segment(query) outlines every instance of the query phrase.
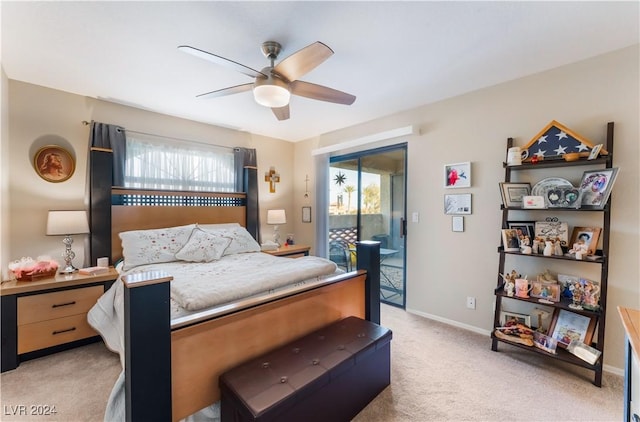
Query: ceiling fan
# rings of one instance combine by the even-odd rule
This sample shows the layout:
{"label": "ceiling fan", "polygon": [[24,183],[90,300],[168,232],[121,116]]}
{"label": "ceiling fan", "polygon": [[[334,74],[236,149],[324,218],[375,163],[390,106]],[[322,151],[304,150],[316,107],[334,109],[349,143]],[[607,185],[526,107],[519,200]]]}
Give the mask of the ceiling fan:
{"label": "ceiling fan", "polygon": [[303,76],[315,68],[331,56],[334,52],[326,45],[319,41],[311,44],[292,54],[275,65],[275,61],[282,48],[278,42],[272,41],[267,41],[262,44],[262,52],[270,61],[270,65],[258,71],[234,61],[191,46],[184,45],[177,47],[181,51],[237,71],[250,77],[255,78],[254,82],[221,89],[198,95],[197,98],[211,98],[235,94],[253,89],[255,100],[260,104],[271,108],[278,120],[285,120],[290,117],[289,102],[291,93],[297,95],[317,100],[341,104],[350,105],[355,101],[356,97],[347,93],[323,86],[298,80]]}

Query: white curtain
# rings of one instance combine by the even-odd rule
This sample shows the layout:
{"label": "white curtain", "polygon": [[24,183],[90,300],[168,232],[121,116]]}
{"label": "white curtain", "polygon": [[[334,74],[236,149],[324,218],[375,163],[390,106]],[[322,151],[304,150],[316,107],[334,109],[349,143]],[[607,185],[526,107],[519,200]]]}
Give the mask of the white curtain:
{"label": "white curtain", "polygon": [[235,192],[235,179],[234,154],[231,148],[219,147],[211,145],[187,142],[149,135],[128,134],[127,135],[124,186],[135,188],[158,189],[168,189],[198,191]]}

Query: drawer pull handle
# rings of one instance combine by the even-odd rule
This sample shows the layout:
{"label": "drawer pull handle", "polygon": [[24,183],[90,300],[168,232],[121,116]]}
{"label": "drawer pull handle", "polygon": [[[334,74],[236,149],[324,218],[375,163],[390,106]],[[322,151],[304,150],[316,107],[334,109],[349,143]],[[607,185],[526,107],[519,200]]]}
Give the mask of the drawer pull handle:
{"label": "drawer pull handle", "polygon": [[73,301],[71,302],[59,304],[56,304],[52,305],[52,308],[62,307],[64,306],[68,306],[76,304],[76,301]]}
{"label": "drawer pull handle", "polygon": [[52,335],[55,335],[67,332],[74,331],[76,330],[76,327],[72,327],[67,329],[54,331],[53,330]]}

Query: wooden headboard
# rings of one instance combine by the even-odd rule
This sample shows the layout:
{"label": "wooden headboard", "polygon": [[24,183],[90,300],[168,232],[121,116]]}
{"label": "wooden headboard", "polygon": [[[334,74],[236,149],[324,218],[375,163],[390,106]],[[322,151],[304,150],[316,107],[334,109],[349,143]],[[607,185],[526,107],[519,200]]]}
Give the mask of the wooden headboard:
{"label": "wooden headboard", "polygon": [[246,225],[245,193],[228,193],[152,190],[143,190],[113,187],[112,191],[111,218],[111,254],[112,262],[122,257],[122,251],[119,233],[126,231],[162,228],[191,224],[238,223],[242,226]]}
{"label": "wooden headboard", "polygon": [[203,192],[164,190],[136,189],[111,186],[112,174],[112,155],[110,150],[92,148],[90,164],[90,210],[89,217],[91,232],[91,261],[94,266],[98,257],[109,257],[112,264],[122,257],[121,241],[118,234],[125,231],[161,228],[191,224],[238,223],[245,227],[247,223],[247,194],[242,192]]}

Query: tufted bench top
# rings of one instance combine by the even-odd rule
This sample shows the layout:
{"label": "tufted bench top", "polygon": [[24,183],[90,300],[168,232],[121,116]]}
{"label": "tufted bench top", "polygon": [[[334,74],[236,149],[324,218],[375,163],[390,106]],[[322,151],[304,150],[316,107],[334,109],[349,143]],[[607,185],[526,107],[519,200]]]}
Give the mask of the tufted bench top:
{"label": "tufted bench top", "polygon": [[323,388],[378,350],[388,345],[392,337],[391,331],[374,323],[355,317],[347,317],[257,358],[247,362],[223,374],[220,378],[220,386],[224,396],[225,392],[242,402],[242,406],[250,411],[256,419],[277,407],[278,413],[285,411],[287,406],[294,406],[306,397]]}

